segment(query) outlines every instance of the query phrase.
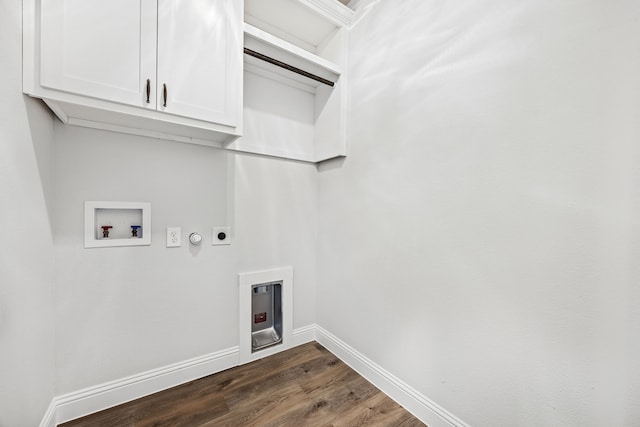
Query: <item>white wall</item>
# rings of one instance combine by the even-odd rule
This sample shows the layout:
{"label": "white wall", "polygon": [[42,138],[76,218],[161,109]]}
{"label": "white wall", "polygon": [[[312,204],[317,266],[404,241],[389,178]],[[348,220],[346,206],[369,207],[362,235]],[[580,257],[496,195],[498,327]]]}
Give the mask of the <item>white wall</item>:
{"label": "white wall", "polygon": [[238,272],[245,272],[291,265],[294,269],[293,306],[293,329],[316,323],[316,260],[318,213],[318,173],[314,165],[284,160],[237,154],[235,165],[235,243],[239,247],[238,262]]}
{"label": "white wall", "polygon": [[21,35],[22,3],[18,0],[0,2],[0,90],[0,236],[0,370],[0,427],[30,427],[38,424],[54,395],[54,367],[52,355],[54,351],[53,305],[53,247],[46,200],[50,193],[48,184],[51,172],[49,151],[53,136],[52,120],[49,113],[39,102],[23,96],[21,92]]}
{"label": "white wall", "polygon": [[[57,124],[55,157],[56,187],[55,239],[56,257],[57,395],[205,354],[236,344],[237,311],[232,303],[236,294],[234,259],[231,246],[211,246],[210,227],[227,225],[226,154],[215,149]],[[83,249],[83,204],[85,200],[136,201],[151,202],[152,245],[139,247]],[[182,247],[166,249],[166,230],[168,226],[182,226]],[[196,231],[203,235],[204,243],[196,249],[187,242],[188,234]]]}
{"label": "white wall", "polygon": [[[315,323],[315,250],[317,242],[317,169],[312,165],[229,153],[211,148],[62,125],[38,102],[21,95],[21,1],[2,2],[2,52],[1,147],[0,194],[4,208],[0,210],[4,246],[1,250],[0,338],[3,385],[0,389],[0,427],[37,425],[52,397],[238,345],[238,273],[292,265],[294,269],[294,328]],[[83,202],[87,200],[148,201],[152,203],[152,246],[142,247],[83,249]],[[231,246],[211,246],[211,226],[232,226]],[[182,226],[182,248],[165,248],[166,226]],[[205,239],[201,247],[195,248],[186,243],[189,232],[199,231]]]}
{"label": "white wall", "polygon": [[[0,2],[0,185],[2,246],[0,258],[0,427],[37,425],[52,396],[237,345],[237,272],[294,265],[294,328],[316,322],[471,425],[636,425],[640,420],[640,372],[635,361],[640,359],[639,219],[640,55],[640,4],[633,1],[575,0],[552,2],[382,0],[351,33],[350,157],[324,166],[319,181],[314,166],[126,135],[55,125],[40,104],[20,94],[20,1]],[[86,249],[82,248],[82,201],[99,199],[152,201],[153,244],[149,247]],[[211,248],[209,228],[222,220],[233,226],[233,245]],[[164,227],[183,227],[183,248],[164,248]],[[185,241],[191,230],[202,231],[206,242],[194,251]]]}
{"label": "white wall", "polygon": [[[56,395],[63,394],[238,345],[238,273],[290,265],[294,266],[294,327],[315,323],[315,270],[317,170],[312,166],[232,154],[212,148],[68,126],[58,124],[55,129],[56,141],[55,156],[56,209],[55,213],[57,365]],[[143,201],[152,203],[152,245],[145,247],[83,249],[83,204],[85,200]],[[211,226],[232,226],[232,245],[211,247]],[[167,226],[180,226],[182,230],[182,248],[166,248],[166,230]],[[187,240],[188,234],[195,230],[205,237],[201,247],[192,247]]]}
{"label": "white wall", "polygon": [[475,426],[553,425],[558,426],[639,425],[640,347],[639,237],[640,207],[640,3],[633,0],[541,1],[473,0],[381,0],[350,33],[350,153],[345,162],[325,165],[320,176],[318,279],[318,323],[458,417]]}

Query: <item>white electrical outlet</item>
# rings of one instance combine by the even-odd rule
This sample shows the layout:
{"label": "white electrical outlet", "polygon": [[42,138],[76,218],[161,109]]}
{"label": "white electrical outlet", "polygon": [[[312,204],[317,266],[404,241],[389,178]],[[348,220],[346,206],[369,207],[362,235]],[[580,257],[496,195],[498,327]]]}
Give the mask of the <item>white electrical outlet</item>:
{"label": "white electrical outlet", "polygon": [[212,227],[212,245],[227,245],[231,244],[230,227]]}
{"label": "white electrical outlet", "polygon": [[167,233],[166,246],[169,247],[180,247],[181,245],[180,240],[181,242],[181,228],[179,227],[167,227]]}

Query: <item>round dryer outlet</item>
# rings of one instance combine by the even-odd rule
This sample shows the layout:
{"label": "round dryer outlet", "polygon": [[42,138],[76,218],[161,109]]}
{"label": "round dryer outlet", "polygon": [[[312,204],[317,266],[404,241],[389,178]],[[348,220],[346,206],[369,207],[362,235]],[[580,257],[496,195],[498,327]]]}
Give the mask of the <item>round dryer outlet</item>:
{"label": "round dryer outlet", "polygon": [[227,245],[231,244],[230,227],[212,227],[212,245]]}

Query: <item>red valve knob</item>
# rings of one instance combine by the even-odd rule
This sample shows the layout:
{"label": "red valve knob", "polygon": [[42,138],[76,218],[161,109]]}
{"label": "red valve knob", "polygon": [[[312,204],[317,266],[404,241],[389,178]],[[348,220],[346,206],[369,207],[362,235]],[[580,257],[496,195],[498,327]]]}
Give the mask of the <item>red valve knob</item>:
{"label": "red valve knob", "polygon": [[103,238],[108,238],[109,236],[109,230],[114,227],[110,226],[101,226],[101,227],[103,230]]}

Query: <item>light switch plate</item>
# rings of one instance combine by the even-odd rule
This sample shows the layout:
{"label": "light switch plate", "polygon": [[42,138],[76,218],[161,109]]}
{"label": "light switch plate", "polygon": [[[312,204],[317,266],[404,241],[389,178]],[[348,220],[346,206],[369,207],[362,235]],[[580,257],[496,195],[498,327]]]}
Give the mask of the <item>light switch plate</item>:
{"label": "light switch plate", "polygon": [[212,245],[230,245],[231,243],[230,227],[212,227]]}

